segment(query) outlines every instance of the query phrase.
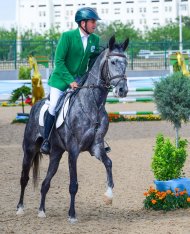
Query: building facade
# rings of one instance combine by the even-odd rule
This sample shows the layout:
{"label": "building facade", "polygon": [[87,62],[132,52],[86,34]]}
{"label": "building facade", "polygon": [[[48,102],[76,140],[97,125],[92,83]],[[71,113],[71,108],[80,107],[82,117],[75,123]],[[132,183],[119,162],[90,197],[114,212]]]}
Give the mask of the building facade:
{"label": "building facade", "polygon": [[175,22],[177,17],[180,15],[190,17],[190,0],[79,0],[81,1],[75,0],[17,0],[16,18],[17,26],[19,25],[21,31],[29,29],[35,32],[43,33],[52,27],[58,27],[60,31],[64,31],[78,27],[74,21],[75,13],[77,9],[88,6],[96,9],[101,18],[103,23],[108,24],[119,19],[124,25],[129,23],[134,25],[134,28],[143,31],[159,26],[163,26],[171,22]]}

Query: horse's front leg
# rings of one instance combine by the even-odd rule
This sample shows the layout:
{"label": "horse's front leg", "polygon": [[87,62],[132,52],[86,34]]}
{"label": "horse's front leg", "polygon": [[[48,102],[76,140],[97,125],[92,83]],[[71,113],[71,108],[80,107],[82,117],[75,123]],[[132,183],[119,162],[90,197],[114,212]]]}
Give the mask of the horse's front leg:
{"label": "horse's front leg", "polygon": [[57,171],[61,157],[62,157],[63,151],[60,152],[58,149],[56,152],[51,152],[50,156],[50,160],[48,169],[46,177],[43,182],[42,184],[41,191],[41,201],[39,209],[38,217],[42,218],[46,217],[45,210],[45,203],[46,195],[50,187],[50,184],[51,180]]}
{"label": "horse's front leg", "polygon": [[68,160],[70,176],[70,184],[69,188],[70,196],[70,208],[68,213],[69,217],[69,221],[72,223],[74,223],[77,221],[76,217],[75,208],[75,197],[78,190],[77,172],[77,160],[79,153],[73,152],[69,152]]}
{"label": "horse's front leg", "polygon": [[91,147],[90,154],[94,156],[103,163],[106,169],[107,177],[107,189],[104,195],[104,201],[107,205],[112,204],[113,194],[113,192],[112,191],[114,186],[112,172],[112,162],[110,158],[108,157],[104,148],[104,144],[103,142],[101,143],[95,144]]}

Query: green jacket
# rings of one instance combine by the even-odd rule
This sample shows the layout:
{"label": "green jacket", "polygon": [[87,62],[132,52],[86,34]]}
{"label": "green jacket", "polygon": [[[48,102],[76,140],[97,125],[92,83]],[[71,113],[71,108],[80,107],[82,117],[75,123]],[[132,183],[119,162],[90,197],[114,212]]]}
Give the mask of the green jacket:
{"label": "green jacket", "polygon": [[95,34],[90,34],[85,52],[83,47],[82,40],[80,35],[79,28],[74,30],[68,31],[63,33],[58,43],[55,54],[55,67],[48,82],[49,85],[58,89],[64,91],[69,87],[69,84],[73,82],[75,77],[81,76],[87,71],[88,67],[89,59],[95,56],[99,49],[99,37]]}

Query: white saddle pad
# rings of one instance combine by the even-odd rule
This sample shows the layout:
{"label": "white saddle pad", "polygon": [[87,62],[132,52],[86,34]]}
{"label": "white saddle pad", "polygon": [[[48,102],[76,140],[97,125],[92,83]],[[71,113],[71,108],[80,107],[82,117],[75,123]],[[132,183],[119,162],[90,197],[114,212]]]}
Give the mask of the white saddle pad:
{"label": "white saddle pad", "polygon": [[[63,123],[67,113],[69,105],[70,98],[69,97],[66,101],[66,102],[63,103],[63,106],[62,106],[56,121],[56,128],[59,128],[62,124]],[[49,106],[49,100],[46,100],[40,111],[39,120],[39,124],[40,126],[44,126],[44,115],[47,110]]]}

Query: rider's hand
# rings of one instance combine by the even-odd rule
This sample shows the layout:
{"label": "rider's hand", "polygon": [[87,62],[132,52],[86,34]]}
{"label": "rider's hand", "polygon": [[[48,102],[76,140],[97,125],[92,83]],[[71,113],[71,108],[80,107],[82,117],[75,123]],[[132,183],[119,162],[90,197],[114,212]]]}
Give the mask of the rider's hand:
{"label": "rider's hand", "polygon": [[72,82],[71,84],[70,82],[70,86],[74,91],[78,86],[79,85],[75,82]]}

